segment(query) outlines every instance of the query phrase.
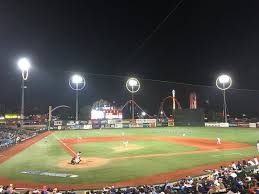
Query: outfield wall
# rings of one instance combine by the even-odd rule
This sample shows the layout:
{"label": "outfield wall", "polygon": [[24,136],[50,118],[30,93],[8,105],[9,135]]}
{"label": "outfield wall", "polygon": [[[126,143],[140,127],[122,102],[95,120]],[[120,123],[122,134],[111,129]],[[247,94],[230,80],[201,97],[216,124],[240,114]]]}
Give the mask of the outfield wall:
{"label": "outfield wall", "polygon": [[259,128],[259,122],[255,123],[251,123],[237,122],[233,123],[235,122],[227,123],[222,123],[210,122],[206,122],[205,125],[207,127],[232,127],[247,128]]}

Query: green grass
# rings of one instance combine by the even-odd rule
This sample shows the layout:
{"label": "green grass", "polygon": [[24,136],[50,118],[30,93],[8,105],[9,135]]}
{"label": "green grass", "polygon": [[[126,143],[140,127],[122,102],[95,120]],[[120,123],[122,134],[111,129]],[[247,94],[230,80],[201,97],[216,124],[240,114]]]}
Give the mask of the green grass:
{"label": "green grass", "polygon": [[187,135],[184,137],[200,137],[212,139],[216,139],[216,137],[221,137],[223,141],[225,140],[243,143],[247,143],[255,146],[257,140],[259,140],[259,128],[220,128],[198,127],[168,127],[166,128],[140,128],[118,129],[92,130],[87,131],[83,130],[65,131],[58,131],[54,134],[57,138],[64,139],[68,138],[70,139],[82,137],[82,138],[86,137],[107,136],[121,136],[123,131],[126,137],[128,135],[151,136],[182,136],[183,132]]}
{"label": "green grass", "polygon": [[177,144],[167,142],[150,140],[131,140],[133,141],[129,141],[129,146],[133,144],[142,147],[139,149],[134,150],[134,149],[121,152],[118,152],[112,148],[124,146],[123,145],[122,141],[101,142],[82,144],[74,144],[73,146],[74,150],[79,150],[82,152],[82,156],[87,155],[85,156],[94,157],[111,158],[113,157],[132,156],[142,155],[164,153],[182,152],[193,151],[198,149],[195,147],[189,146],[185,146]]}
{"label": "green grass", "polygon": [[[225,161],[238,160],[245,157],[257,155],[255,148],[251,148],[239,150],[233,150],[214,153],[212,152],[199,154],[170,156],[147,158],[139,158],[127,160],[113,161],[97,168],[85,169],[64,169],[57,166],[58,161],[63,160],[70,160],[71,156],[65,151],[57,139],[71,139],[88,137],[109,136],[121,136],[123,131],[126,137],[130,135],[141,136],[170,136],[193,137],[200,137],[214,139],[221,137],[223,141],[231,141],[255,145],[258,137],[259,140],[259,129],[229,128],[215,128],[183,127],[173,127],[171,128],[160,128],[150,129],[146,128],[140,129],[130,129],[90,130],[58,131],[48,137],[46,143],[44,139],[24,150],[0,165],[0,177],[7,177],[11,179],[35,182],[48,183],[65,183],[69,184],[86,183],[109,183],[131,179],[145,176],[154,175],[165,172],[188,168]],[[121,141],[86,143],[88,144],[75,144],[73,148],[87,154],[87,156],[98,157],[104,157],[109,158],[114,157],[136,155],[143,155],[153,153],[181,152],[186,151],[195,150],[195,148],[167,142],[142,140],[136,140],[128,142],[141,146],[146,147],[142,149],[118,153],[113,151],[111,147],[120,145]],[[76,174],[80,176],[77,178],[63,178],[21,174],[22,170],[36,170],[52,172],[58,172]],[[181,136],[184,132],[186,136]]]}

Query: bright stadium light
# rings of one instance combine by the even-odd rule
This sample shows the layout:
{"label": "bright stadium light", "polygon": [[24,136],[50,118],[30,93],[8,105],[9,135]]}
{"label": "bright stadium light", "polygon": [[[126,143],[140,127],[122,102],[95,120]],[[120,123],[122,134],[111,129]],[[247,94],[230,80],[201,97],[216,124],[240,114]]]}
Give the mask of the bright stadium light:
{"label": "bright stadium light", "polygon": [[17,63],[18,66],[22,73],[23,80],[27,80],[28,76],[28,72],[30,68],[30,61],[26,58],[20,58]]}
{"label": "bright stadium light", "polygon": [[30,67],[30,63],[28,59],[26,58],[22,58],[18,60],[18,67],[23,71],[28,71]]}
{"label": "bright stadium light", "polygon": [[221,90],[226,90],[230,88],[232,84],[232,80],[230,76],[225,74],[223,74],[219,76],[216,80],[216,86]]}
{"label": "bright stadium light", "polygon": [[78,91],[84,89],[85,85],[86,85],[85,78],[82,76],[78,74],[74,74],[69,80],[69,85],[71,88],[72,89],[76,91],[76,121],[78,121]]}
{"label": "bright stadium light", "polygon": [[140,81],[139,83],[138,79],[134,78],[129,78],[126,83],[126,86],[127,90],[131,93],[135,93],[139,91],[140,87]]}
{"label": "bright stadium light", "polygon": [[74,84],[78,84],[83,82],[83,77],[77,74],[76,74],[72,76],[72,81]]}
{"label": "bright stadium light", "polygon": [[146,116],[146,112],[143,112],[141,113],[143,117]]}
{"label": "bright stadium light", "polygon": [[26,88],[24,84],[25,80],[29,79],[28,78],[28,76],[30,65],[31,65],[29,60],[26,58],[20,58],[17,63],[18,66],[21,71],[22,75],[22,82],[21,87],[22,91],[21,102],[21,117],[20,115],[21,123],[21,128],[23,128],[24,112],[24,89]]}
{"label": "bright stadium light", "polygon": [[133,79],[130,79],[129,81],[129,85],[132,87],[134,87],[138,85],[138,84],[137,80]]}
{"label": "bright stadium light", "polygon": [[232,84],[232,80],[230,76],[226,74],[223,74],[219,76],[216,80],[216,84],[217,88],[223,91],[224,109],[224,120],[226,124],[227,122],[227,109],[226,98],[225,96],[226,90],[230,88]]}
{"label": "bright stadium light", "polygon": [[219,82],[223,84],[225,84],[229,82],[231,78],[230,77],[230,76],[223,74],[224,75],[219,76]]}
{"label": "bright stadium light", "polygon": [[126,87],[128,91],[132,94],[131,104],[132,108],[132,124],[134,121],[134,102],[135,104],[134,99],[134,93],[138,92],[140,88],[140,81],[139,83],[138,79],[131,77],[133,78],[129,78],[126,83]]}

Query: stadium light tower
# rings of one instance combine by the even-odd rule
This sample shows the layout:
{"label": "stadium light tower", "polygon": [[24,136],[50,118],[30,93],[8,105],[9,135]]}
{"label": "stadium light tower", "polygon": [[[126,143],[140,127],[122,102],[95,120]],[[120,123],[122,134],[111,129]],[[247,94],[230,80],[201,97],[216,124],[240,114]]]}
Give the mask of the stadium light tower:
{"label": "stadium light tower", "polygon": [[22,75],[22,82],[21,87],[22,91],[21,102],[21,113],[20,117],[21,121],[21,128],[23,128],[24,116],[24,90],[26,87],[24,84],[27,79],[28,79],[28,75],[30,67],[30,61],[26,58],[20,58],[17,63],[18,66],[21,71]]}
{"label": "stadium light tower", "polygon": [[79,90],[82,90],[85,86],[86,82],[85,84],[85,80],[84,77],[78,74],[75,74],[70,78],[69,83],[70,87],[74,90],[76,91],[76,121],[78,121],[78,94]]}
{"label": "stadium light tower", "polygon": [[223,74],[219,76],[216,80],[216,84],[217,88],[223,91],[223,95],[224,107],[224,120],[226,124],[227,122],[227,109],[226,98],[225,96],[226,90],[230,88],[232,84],[232,80],[230,76],[225,74]]}
{"label": "stadium light tower", "polygon": [[131,104],[132,108],[132,125],[134,121],[134,93],[138,92],[140,88],[140,81],[139,83],[138,79],[134,78],[129,78],[126,83],[126,87],[128,91],[132,94]]}

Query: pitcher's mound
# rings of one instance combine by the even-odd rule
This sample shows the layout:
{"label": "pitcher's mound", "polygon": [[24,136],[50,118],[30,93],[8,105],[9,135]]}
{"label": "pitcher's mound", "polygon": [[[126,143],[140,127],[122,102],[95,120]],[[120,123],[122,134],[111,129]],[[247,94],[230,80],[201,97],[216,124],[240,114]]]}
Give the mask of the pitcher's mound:
{"label": "pitcher's mound", "polygon": [[135,150],[144,148],[144,147],[133,144],[128,144],[127,146],[121,145],[122,146],[113,147],[112,149],[116,152],[123,152],[131,150]]}
{"label": "pitcher's mound", "polygon": [[87,168],[91,168],[98,167],[104,165],[109,162],[109,159],[99,158],[88,157],[86,158],[81,158],[81,160],[80,164],[71,165],[70,160],[64,160],[59,162],[58,166],[62,168],[76,169]]}

